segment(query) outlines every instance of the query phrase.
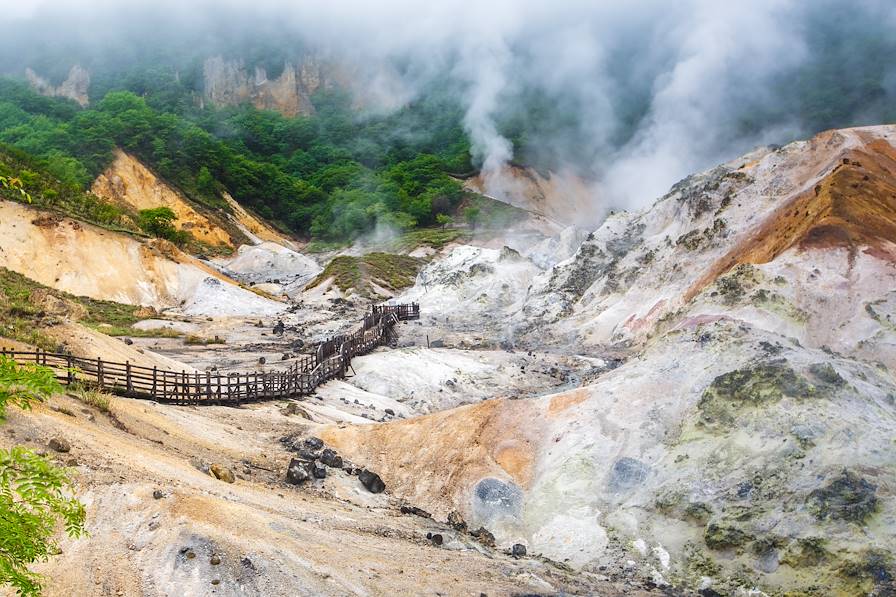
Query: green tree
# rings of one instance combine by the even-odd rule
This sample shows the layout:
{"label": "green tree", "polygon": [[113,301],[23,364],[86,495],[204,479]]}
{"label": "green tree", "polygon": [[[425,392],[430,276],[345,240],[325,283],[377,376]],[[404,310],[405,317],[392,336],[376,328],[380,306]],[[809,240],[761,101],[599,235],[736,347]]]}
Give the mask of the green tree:
{"label": "green tree", "polygon": [[17,194],[28,202],[31,203],[31,197],[25,190],[22,185],[21,178],[5,176],[0,175],[0,189],[11,191]]}
{"label": "green tree", "polygon": [[475,228],[480,220],[481,212],[478,207],[467,207],[464,211],[464,215],[467,222],[471,228]]}
{"label": "green tree", "polygon": [[167,207],[160,207],[156,208],[140,210],[138,213],[138,226],[147,234],[175,242],[179,240],[179,233],[173,224],[177,217],[174,211]]}
{"label": "green tree", "polygon": [[[58,552],[58,545],[53,539],[58,525],[62,523],[69,537],[78,537],[85,534],[84,524],[86,515],[84,505],[69,495],[73,488],[66,471],[28,449],[18,446],[8,450],[0,450],[0,585],[10,585],[22,596],[40,595],[42,578],[28,567],[36,562],[46,561],[51,554]],[[0,422],[5,421],[7,404],[28,410],[33,403],[41,401],[62,390],[51,369],[37,366],[20,366],[7,357],[0,357]]]}
{"label": "green tree", "polygon": [[449,215],[440,213],[436,215],[436,222],[443,228],[449,225],[453,222],[453,218]]}
{"label": "green tree", "polygon": [[197,190],[208,197],[213,197],[217,195],[217,186],[215,180],[206,166],[202,166],[197,174],[196,179]]}

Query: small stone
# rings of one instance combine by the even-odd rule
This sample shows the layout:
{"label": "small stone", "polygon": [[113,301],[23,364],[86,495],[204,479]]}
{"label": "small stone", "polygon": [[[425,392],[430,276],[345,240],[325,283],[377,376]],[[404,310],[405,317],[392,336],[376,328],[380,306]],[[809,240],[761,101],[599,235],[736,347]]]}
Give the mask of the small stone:
{"label": "small stone", "polygon": [[71,448],[70,443],[63,438],[58,437],[54,437],[48,441],[48,447],[54,451],[62,453],[66,453],[70,452]]}
{"label": "small stone", "polygon": [[215,554],[211,556],[210,560],[210,564],[215,566],[220,564],[221,560],[219,556]]}
{"label": "small stone", "polygon": [[334,450],[327,448],[322,451],[320,457],[320,461],[325,465],[332,468],[342,468],[343,464],[343,459]]}
{"label": "small stone", "polygon": [[188,550],[185,555],[186,559],[191,560],[195,558],[196,556],[195,552],[191,551],[193,550]]}
{"label": "small stone", "polygon": [[123,342],[127,345],[133,345],[133,340],[129,338],[125,338]]}
{"label": "small stone", "polygon": [[443,543],[443,536],[440,534],[432,534],[430,538],[431,542],[436,546],[441,546]]}
{"label": "small stone", "polygon": [[430,518],[432,517],[430,513],[422,509],[415,506],[405,505],[400,506],[400,512],[403,514],[410,514],[418,516],[425,518]]}
{"label": "small stone", "polygon": [[395,416],[395,413],[393,409],[388,408],[384,411],[387,415],[394,416]]}
{"label": "small stone", "polygon": [[225,467],[222,465],[215,463],[210,466],[210,473],[217,479],[229,483],[235,483],[235,476],[231,469]]}
{"label": "small stone", "polygon": [[447,522],[451,527],[460,532],[466,532],[467,528],[467,524],[462,517],[457,511],[453,511],[448,514]]}
{"label": "small stone", "polygon": [[511,555],[515,558],[523,557],[527,554],[527,550],[524,544],[514,544],[511,549]]}
{"label": "small stone", "polygon": [[317,462],[312,465],[312,470],[313,476],[317,479],[323,479],[327,477],[327,472],[323,465],[319,465]]}
{"label": "small stone", "polygon": [[159,500],[157,499],[161,499],[165,497],[165,495],[163,491],[159,489],[155,489],[152,494],[153,498]]}
{"label": "small stone", "polygon": [[385,485],[381,478],[376,474],[364,468],[359,474],[359,479],[366,489],[372,493],[382,493],[385,489]]}
{"label": "small stone", "polygon": [[258,362],[260,364],[265,364],[266,362],[266,358],[262,356],[263,357],[259,357]]}
{"label": "small stone", "polygon": [[312,475],[311,467],[309,462],[301,459],[293,458],[288,465],[286,476],[286,482],[293,484],[299,484],[310,479]]}
{"label": "small stone", "polygon": [[213,579],[211,582],[212,585],[216,585],[220,584],[220,580],[218,579]]}
{"label": "small stone", "polygon": [[486,546],[493,548],[496,546],[496,540],[493,534],[484,527],[481,527],[475,531],[471,531],[471,535],[479,540],[479,542]]}

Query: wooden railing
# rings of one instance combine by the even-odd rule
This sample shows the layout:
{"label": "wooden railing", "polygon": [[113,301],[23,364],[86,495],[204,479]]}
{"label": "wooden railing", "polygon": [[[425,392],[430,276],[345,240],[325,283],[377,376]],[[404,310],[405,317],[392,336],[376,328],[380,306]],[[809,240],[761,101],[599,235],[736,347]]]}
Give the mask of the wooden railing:
{"label": "wooden railing", "polygon": [[344,377],[352,357],[368,353],[377,346],[387,343],[394,333],[393,329],[397,321],[419,319],[419,304],[375,306],[355,332],[332,337],[314,346],[313,352],[303,355],[286,370],[239,373],[173,371],[159,368],[112,362],[38,350],[32,351],[14,351],[0,348],[0,353],[20,363],[33,363],[51,368],[62,384],[80,383],[124,396],[177,404],[237,404],[254,401],[297,397],[311,394],[319,384],[334,378]]}

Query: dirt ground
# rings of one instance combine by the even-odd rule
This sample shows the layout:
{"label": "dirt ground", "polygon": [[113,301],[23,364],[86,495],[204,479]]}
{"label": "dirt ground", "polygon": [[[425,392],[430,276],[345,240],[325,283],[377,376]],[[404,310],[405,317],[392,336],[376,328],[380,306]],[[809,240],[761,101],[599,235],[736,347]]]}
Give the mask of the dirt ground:
{"label": "dirt ground", "polygon": [[[242,408],[213,407],[199,408],[169,406],[114,397],[107,413],[64,394],[30,412],[12,411],[0,434],[0,445],[24,444],[49,455],[72,470],[79,498],[87,505],[89,538],[62,540],[62,553],[37,568],[47,576],[45,595],[450,595],[575,594],[604,595],[647,594],[634,586],[588,574],[573,575],[558,566],[533,558],[514,559],[430,519],[399,512],[399,504],[388,493],[372,495],[363,488],[357,477],[333,468],[327,478],[296,487],[283,481],[290,455],[278,438],[294,431],[313,432],[305,418],[283,415],[274,402]],[[234,471],[237,480],[231,485],[202,471],[213,463]],[[72,446],[70,453],[59,454],[45,448],[51,437],[64,437]],[[433,546],[426,533],[439,533],[445,538],[442,547]]]}

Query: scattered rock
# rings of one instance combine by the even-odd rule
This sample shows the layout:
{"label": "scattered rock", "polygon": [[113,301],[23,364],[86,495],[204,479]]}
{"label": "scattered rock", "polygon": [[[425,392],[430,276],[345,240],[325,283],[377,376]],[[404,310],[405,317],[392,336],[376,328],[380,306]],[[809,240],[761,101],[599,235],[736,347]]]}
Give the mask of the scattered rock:
{"label": "scattered rock", "polygon": [[153,498],[159,500],[157,499],[161,499],[165,497],[165,493],[161,490],[159,489],[155,489],[152,494]]}
{"label": "scattered rock", "polygon": [[388,408],[384,410],[385,414],[395,417],[395,413],[393,409]]}
{"label": "scattered rock", "polygon": [[745,544],[753,539],[753,536],[734,526],[723,523],[712,522],[705,527],[704,536],[704,541],[709,548],[718,550],[734,548],[740,548]]}
{"label": "scattered rock", "polygon": [[324,466],[317,463],[312,464],[312,473],[314,477],[318,479],[322,479],[326,478],[327,474],[326,468]]}
{"label": "scattered rock", "polygon": [[525,545],[516,543],[512,546],[511,551],[511,555],[515,558],[524,557],[527,553],[527,549]]}
{"label": "scattered rock", "polygon": [[211,556],[210,560],[210,564],[215,566],[220,564],[222,562],[221,561],[220,557],[216,554]]}
{"label": "scattered rock", "polygon": [[235,483],[235,476],[232,470],[214,462],[209,469],[211,474],[217,479],[229,483]]}
{"label": "scattered rock", "polygon": [[299,406],[296,402],[291,402],[279,412],[285,416],[298,415],[308,420],[311,420],[311,417],[307,411]]}
{"label": "scattered rock", "polygon": [[312,478],[313,475],[312,466],[310,462],[306,460],[295,458],[293,458],[288,465],[286,476],[286,482],[293,484],[299,484]]}
{"label": "scattered rock", "polygon": [[431,541],[433,545],[437,546],[441,546],[443,544],[444,540],[442,535],[437,533],[436,534],[428,533],[427,536]]}
{"label": "scattered rock", "polygon": [[453,511],[448,514],[447,521],[448,525],[460,532],[467,532],[467,525],[465,521],[457,511]]}
{"label": "scattered rock", "polygon": [[342,457],[338,455],[335,451],[329,448],[325,448],[322,452],[319,458],[320,462],[329,467],[334,468],[342,468],[344,463]]}
{"label": "scattered rock", "polygon": [[401,513],[406,514],[410,514],[418,516],[425,518],[432,518],[431,514],[426,511],[415,506],[403,505],[400,508]]}
{"label": "scattered rock", "polygon": [[59,437],[54,437],[49,440],[48,445],[49,448],[57,452],[63,453],[67,453],[71,451],[71,446],[69,442],[63,438]]}
{"label": "scattered rock", "polygon": [[847,383],[842,376],[828,363],[816,363],[809,366],[809,371],[812,375],[824,384],[835,387],[842,387]]}
{"label": "scattered rock", "polygon": [[362,469],[359,474],[359,479],[366,489],[372,493],[382,493],[385,489],[385,485],[381,478],[376,474],[366,469]]}
{"label": "scattered rock", "polygon": [[258,363],[263,365],[264,364],[266,363],[266,358],[262,356],[263,357],[259,357],[258,362]]}
{"label": "scattered rock", "polygon": [[479,529],[470,532],[471,536],[472,536],[478,539],[480,543],[489,547],[494,548],[496,545],[496,540],[493,534],[484,527],[480,527]]}
{"label": "scattered rock", "polygon": [[133,340],[129,338],[126,338],[123,340],[126,345],[133,345]]}
{"label": "scattered rock", "polygon": [[857,523],[863,523],[877,508],[876,486],[853,472],[844,470],[841,474],[824,487],[816,489],[810,493],[809,500],[814,514],[820,521],[828,518],[844,520]]}

